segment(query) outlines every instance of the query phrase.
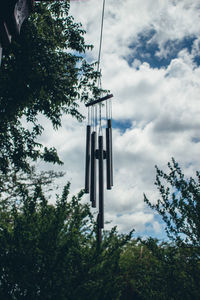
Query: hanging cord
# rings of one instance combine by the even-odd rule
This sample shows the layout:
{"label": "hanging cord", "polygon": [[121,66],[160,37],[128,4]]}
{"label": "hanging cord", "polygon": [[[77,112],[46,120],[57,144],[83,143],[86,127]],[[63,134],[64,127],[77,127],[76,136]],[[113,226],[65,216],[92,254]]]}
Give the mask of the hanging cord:
{"label": "hanging cord", "polygon": [[98,119],[97,114],[97,105],[95,105],[95,131],[97,132]]}
{"label": "hanging cord", "polygon": [[100,35],[99,50],[98,57],[97,68],[97,72],[99,72],[100,65],[101,53],[102,46],[103,32],[104,19],[105,5],[105,0],[103,0],[102,16],[101,23],[101,31]]}
{"label": "hanging cord", "polygon": [[[104,16],[105,10],[105,0],[103,0],[102,14],[101,23],[101,31],[100,36],[99,49],[97,65],[97,72],[100,72],[100,78],[99,76],[97,84],[98,88],[102,89],[101,76],[100,64],[101,56],[102,45],[103,35]],[[100,135],[104,134],[102,132],[102,127],[101,120],[102,122],[101,110],[102,106],[101,108],[101,102],[99,105],[99,135]],[[96,112],[96,117],[97,115],[97,110]]]}
{"label": "hanging cord", "polygon": [[86,125],[91,125],[91,109],[92,108],[88,107],[88,124]]}
{"label": "hanging cord", "polygon": [[[103,0],[102,16],[101,21],[101,31],[100,36],[99,49],[97,65],[97,72],[100,72],[100,77],[98,78],[97,85],[98,88],[102,88],[101,83],[101,72],[100,67],[101,51],[102,47],[103,31],[104,18],[105,6],[105,0]],[[97,127],[98,123],[97,119],[97,106],[93,107],[91,107],[91,111],[88,107],[88,125],[92,124],[91,125],[95,131],[97,131]]]}
{"label": "hanging cord", "polygon": [[102,135],[103,135],[102,128],[102,124],[101,123],[102,119],[101,112],[102,107],[101,106],[101,102],[99,105],[99,136]]}
{"label": "hanging cord", "polygon": [[97,131],[97,121],[96,110],[96,106],[93,106],[93,123],[94,131]]}
{"label": "hanging cord", "polygon": [[[102,120],[102,103],[99,103],[99,135],[103,135],[102,126],[102,122],[101,124]],[[99,79],[99,87],[102,91],[102,86],[101,77]],[[101,70],[100,71],[101,73]],[[102,92],[101,93],[102,95]]]}
{"label": "hanging cord", "polygon": [[106,100],[106,119],[107,121],[109,117],[107,116],[109,116],[108,107],[108,102]]}
{"label": "hanging cord", "polygon": [[108,99],[110,100],[106,101],[106,118],[108,121],[108,119],[112,120],[112,99]]}
{"label": "hanging cord", "polygon": [[109,119],[113,120],[112,119],[112,99],[109,99]]}
{"label": "hanging cord", "polygon": [[92,131],[96,130],[95,129],[94,116],[94,108],[95,107],[91,106],[91,121]]}

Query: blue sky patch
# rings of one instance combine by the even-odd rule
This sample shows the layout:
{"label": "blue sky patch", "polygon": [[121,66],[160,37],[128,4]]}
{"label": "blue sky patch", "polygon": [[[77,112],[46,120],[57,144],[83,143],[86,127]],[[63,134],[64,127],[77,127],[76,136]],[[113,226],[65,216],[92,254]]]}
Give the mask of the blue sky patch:
{"label": "blue sky patch", "polygon": [[112,126],[113,128],[117,128],[120,129],[120,130],[123,134],[128,128],[132,127],[132,122],[130,120],[126,120],[120,121],[112,120]]}
{"label": "blue sky patch", "polygon": [[200,138],[194,137],[192,137],[192,142],[195,143],[199,143],[200,142]]}
{"label": "blue sky patch", "polygon": [[194,58],[194,61],[197,66],[200,66],[200,54]]}
{"label": "blue sky patch", "polygon": [[[133,51],[132,55],[129,55],[126,59],[130,65],[133,63],[134,59],[141,61],[141,63],[147,62],[152,68],[156,68],[167,67],[170,63],[171,60],[177,57],[179,52],[183,49],[187,49],[189,53],[191,53],[193,44],[196,37],[192,36],[185,37],[184,39],[178,40],[170,40],[165,43],[166,57],[161,57],[156,54],[160,51],[158,43],[153,42],[153,38],[156,33],[156,31],[152,29],[147,32],[139,33],[138,35],[137,41],[129,46],[129,49],[132,49]],[[199,65],[200,61],[200,57],[197,58],[195,62]]]}

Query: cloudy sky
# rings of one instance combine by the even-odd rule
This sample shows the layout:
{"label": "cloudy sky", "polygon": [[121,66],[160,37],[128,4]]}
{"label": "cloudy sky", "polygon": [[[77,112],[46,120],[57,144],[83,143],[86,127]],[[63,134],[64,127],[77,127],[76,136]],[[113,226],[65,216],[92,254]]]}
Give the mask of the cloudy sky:
{"label": "cloudy sky", "polygon": [[[160,238],[164,237],[162,224],[160,218],[143,203],[143,192],[154,202],[158,194],[154,185],[155,177],[155,164],[165,171],[168,162],[173,156],[179,163],[186,175],[194,175],[196,170],[200,169],[200,50],[200,0],[106,0],[102,55],[101,66],[103,87],[110,90],[114,94],[113,105],[113,119],[115,127],[113,131],[114,171],[114,186],[112,190],[105,192],[105,220],[111,222],[104,227],[108,229],[116,224],[120,232],[127,232],[134,227],[139,235],[152,235]],[[46,144],[56,146],[61,157],[66,162],[62,169],[66,172],[65,181],[70,180],[72,184],[71,192],[75,193],[84,187],[85,131],[86,122],[81,123],[67,118],[63,120],[63,127],[56,132],[48,130],[43,137]],[[71,13],[77,22],[81,22],[87,33],[85,37],[88,43],[92,43],[95,47],[93,51],[87,54],[89,61],[97,61],[99,41],[102,4],[104,0],[80,0],[71,2]],[[86,108],[81,107],[83,114],[87,114]],[[89,202],[89,198],[86,194],[84,200]]]}

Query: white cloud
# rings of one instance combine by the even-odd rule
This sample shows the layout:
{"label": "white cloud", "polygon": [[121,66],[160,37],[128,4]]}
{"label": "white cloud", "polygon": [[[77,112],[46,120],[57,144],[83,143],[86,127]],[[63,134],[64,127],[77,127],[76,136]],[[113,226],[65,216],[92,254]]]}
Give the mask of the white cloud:
{"label": "white cloud", "polygon": [[[155,164],[162,168],[166,169],[166,165],[172,156],[179,162],[187,175],[194,175],[194,171],[200,168],[200,110],[200,69],[192,60],[199,52],[199,40],[200,24],[199,20],[200,6],[200,1],[186,0],[179,1],[163,0],[107,0],[106,4],[102,58],[103,87],[110,89],[114,95],[113,106],[113,118],[117,121],[130,121],[132,126],[123,132],[117,127],[113,131],[114,169],[114,187],[112,191],[106,191],[105,198],[105,213],[106,221],[112,220],[111,224],[105,226],[105,228],[115,225],[123,232],[130,230],[134,227],[138,232],[153,231],[158,234],[162,227],[155,218],[153,212],[148,210],[143,201],[144,191],[154,202],[158,194],[153,184],[155,179]],[[63,121],[63,127],[56,132],[48,130],[43,138],[46,143],[57,147],[61,157],[65,162],[66,176],[72,183],[72,192],[76,192],[84,187],[85,131],[85,123],[81,124],[67,117]],[[169,65],[161,68],[153,68],[146,62],[142,62],[136,58],[132,63],[127,63],[127,56],[135,51],[129,47],[134,42],[138,43],[138,35],[151,30],[155,30],[151,42],[158,43],[159,49],[156,55],[165,56],[169,54],[169,49],[165,47],[166,42],[175,40],[180,41],[189,36],[197,38],[193,45],[191,54],[185,49],[181,49],[177,56],[170,61]],[[97,60],[98,44],[100,31],[101,11],[101,1],[90,0],[86,1],[72,2],[71,11],[77,21],[82,22],[87,31],[86,40],[96,46],[93,53],[89,55],[92,60]],[[81,110],[86,114],[83,106]],[[89,199],[86,195],[85,200]]]}
{"label": "white cloud", "polygon": [[151,222],[153,226],[153,229],[154,227],[158,233],[159,231],[159,225],[157,221],[154,221],[154,217],[153,214],[147,213],[143,213],[141,210],[140,212],[132,213],[125,213],[122,215],[112,215],[106,214],[106,217],[111,220],[112,220],[112,224],[109,225],[108,223],[107,228],[112,228],[113,224],[113,223],[118,224],[118,229],[122,232],[128,232],[134,229],[136,230],[137,234],[141,234],[140,233],[145,231],[145,224],[148,223],[148,226]]}

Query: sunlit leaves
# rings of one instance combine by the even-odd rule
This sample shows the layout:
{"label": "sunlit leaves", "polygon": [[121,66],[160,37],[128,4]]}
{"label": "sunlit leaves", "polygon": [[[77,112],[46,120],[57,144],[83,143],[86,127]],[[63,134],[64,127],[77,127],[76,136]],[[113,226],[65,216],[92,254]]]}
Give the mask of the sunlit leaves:
{"label": "sunlit leaves", "polygon": [[[69,1],[42,1],[35,4],[34,11],[24,23],[22,27],[20,36],[11,42],[10,48],[4,49],[4,54],[0,71],[1,82],[0,83],[0,126],[1,130],[0,137],[0,153],[1,157],[0,166],[0,171],[5,173],[12,167],[26,171],[30,161],[38,158],[42,158],[52,163],[60,162],[55,149],[45,149],[36,142],[37,138],[41,134],[43,130],[38,121],[38,115],[42,114],[51,121],[53,127],[56,129],[61,125],[61,117],[67,114],[71,115],[80,121],[84,119],[79,110],[79,103],[81,100],[86,101],[89,97],[96,96],[99,91],[96,87],[96,82],[99,75],[94,69],[95,65],[87,63],[84,58],[86,50],[91,50],[93,46],[85,44],[84,37],[85,32],[80,24],[74,22],[73,16],[69,16]],[[29,129],[25,129],[21,122],[22,117],[27,120]]]}

